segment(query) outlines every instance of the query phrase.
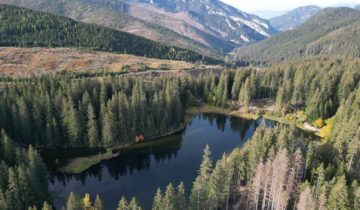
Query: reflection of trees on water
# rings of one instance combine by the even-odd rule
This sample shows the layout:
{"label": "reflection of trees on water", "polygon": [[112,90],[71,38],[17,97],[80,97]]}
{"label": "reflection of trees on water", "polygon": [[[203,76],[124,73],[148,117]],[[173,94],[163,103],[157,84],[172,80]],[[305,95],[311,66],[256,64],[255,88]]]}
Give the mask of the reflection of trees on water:
{"label": "reflection of trees on water", "polygon": [[203,114],[199,116],[201,118],[199,119],[204,119],[208,121],[212,127],[215,121],[217,128],[219,131],[224,132],[226,125],[226,121],[227,123],[228,116],[224,115],[214,114],[209,113],[211,114]]}
{"label": "reflection of trees on water", "polygon": [[89,177],[94,177],[101,182],[103,170],[106,168],[108,171],[111,177],[117,180],[122,176],[131,175],[135,172],[145,171],[150,169],[152,161],[153,160],[158,163],[176,158],[178,150],[181,148],[182,138],[182,133],[174,135],[160,139],[145,145],[142,147],[136,148],[134,153],[134,149],[128,149],[120,150],[120,155],[117,157],[103,162],[92,167],[88,170],[80,174],[76,175],[57,173],[52,175],[50,180],[51,184],[55,182],[55,178],[59,182],[64,186],[71,180],[75,179],[83,184],[85,184],[86,179]]}
{"label": "reflection of trees on water", "polygon": [[[152,164],[170,160],[176,158],[177,154],[180,149],[183,140],[182,136],[185,132],[184,130],[183,132],[170,136],[142,145],[138,145],[139,147],[131,149],[124,149],[120,150],[120,155],[117,157],[103,162],[92,167],[83,173],[78,175],[68,175],[59,173],[55,174],[51,177],[51,182],[54,183],[55,179],[65,186],[70,180],[75,179],[85,184],[85,180],[89,177],[94,177],[101,182],[104,170],[108,170],[111,177],[117,180],[122,176],[133,174],[135,172],[145,171],[150,170]],[[211,126],[216,125],[218,130],[224,132],[228,122],[232,131],[240,134],[241,141],[244,143],[252,135],[255,130],[263,121],[262,119],[256,121],[243,119],[237,117],[215,114],[203,114],[196,117],[201,120],[205,120],[209,122]],[[267,127],[275,125],[270,121],[265,121]]]}
{"label": "reflection of trees on water", "polygon": [[224,132],[226,125],[227,121],[229,121],[231,130],[240,134],[241,140],[244,141],[248,139],[248,135],[253,133],[257,127],[261,124],[261,120],[253,121],[255,120],[249,120],[237,117],[231,116],[222,115],[214,114],[205,114],[201,115],[201,118],[207,120],[212,125],[213,125],[215,121],[217,128],[219,131]]}
{"label": "reflection of trees on water", "polygon": [[132,174],[136,172],[149,170],[151,166],[153,160],[158,163],[176,158],[178,150],[181,148],[182,138],[181,134],[177,134],[179,135],[170,136],[159,140],[140,149],[136,149],[136,154],[134,151],[130,150],[123,152],[118,157],[105,162],[105,166],[106,166],[111,176],[117,180],[122,176]]}

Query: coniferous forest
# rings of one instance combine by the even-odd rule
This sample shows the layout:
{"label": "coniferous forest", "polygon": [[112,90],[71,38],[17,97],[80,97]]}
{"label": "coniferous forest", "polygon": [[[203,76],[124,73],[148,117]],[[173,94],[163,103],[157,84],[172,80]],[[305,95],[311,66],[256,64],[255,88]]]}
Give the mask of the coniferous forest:
{"label": "coniferous forest", "polygon": [[[240,206],[250,209],[268,208],[277,209],[297,208],[302,209],[356,209],[359,204],[359,188],[358,183],[360,167],[359,157],[360,153],[359,132],[360,113],[359,62],[355,60],[324,59],[317,60],[305,60],[297,62],[281,64],[265,69],[252,69],[226,70],[220,75],[210,73],[197,76],[160,76],[153,78],[134,76],[74,77],[70,74],[48,75],[26,79],[1,79],[0,124],[2,129],[1,134],[1,208],[6,209],[22,209],[26,206],[41,206],[44,201],[45,208],[52,200],[47,188],[46,169],[35,149],[52,148],[75,148],[108,147],[134,141],[137,136],[142,135],[149,139],[177,130],[183,121],[186,108],[196,105],[199,100],[221,107],[231,107],[230,101],[235,101],[249,108],[254,101],[271,98],[276,103],[274,112],[281,116],[295,109],[304,113],[308,122],[323,120],[325,125],[321,131],[326,133],[321,141],[310,141],[298,134],[294,126],[280,124],[273,128],[260,127],[249,142],[241,149],[237,149],[216,162],[211,161],[211,148],[205,149],[202,163],[190,194],[185,196],[182,184],[177,187],[170,184],[166,189],[159,189],[154,198],[154,209],[201,209],[212,209],[225,208],[241,200]],[[75,194],[70,194],[66,209],[74,209],[85,208],[87,195],[84,199]],[[139,209],[136,199],[127,200],[123,197],[119,204],[119,209]],[[101,209],[101,198],[98,197],[91,208]]]}
{"label": "coniferous forest", "polygon": [[[290,210],[360,210],[360,65],[358,44],[359,12],[350,8],[325,9],[298,28],[269,38],[257,44],[238,49],[224,58],[224,62],[183,48],[169,46],[113,29],[93,24],[81,23],[68,18],[8,5],[0,0],[0,47],[67,47],[127,54],[163,59],[212,64],[220,66],[205,66],[201,69],[172,71],[166,69],[156,72],[114,73],[108,71],[48,73],[30,77],[2,77],[2,71],[16,62],[16,64],[36,62],[36,58],[21,61],[22,55],[7,55],[0,58],[0,210],[56,210],[60,192],[51,191],[50,176],[52,171],[46,161],[45,152],[74,150],[79,151],[100,150],[110,154],[110,158],[103,158],[92,165],[116,157],[115,151],[154,142],[161,137],[182,133],[192,121],[188,119],[194,109],[201,113],[204,106],[213,111],[238,117],[270,120],[274,126],[268,126],[264,121],[255,127],[252,135],[230,152],[225,153],[217,159],[208,144],[203,150],[202,159],[190,188],[183,181],[160,187],[154,192],[151,210],[215,210],[219,209]],[[107,205],[104,198],[91,192],[80,194],[71,192],[67,195],[62,210],[105,210]],[[141,198],[118,194],[117,210],[142,210]],[[246,26],[239,24],[236,19],[226,20],[230,27],[233,22],[249,31],[252,25],[241,19]],[[47,4],[43,2],[37,7],[46,8]],[[202,14],[191,14],[201,20]],[[182,139],[173,147],[181,147]],[[140,150],[128,150],[136,154]],[[185,24],[185,31],[191,27]],[[241,37],[246,43],[247,37]],[[223,11],[230,12],[230,7]],[[162,159],[170,160],[169,156]],[[232,40],[222,40],[228,43]]]}
{"label": "coniferous forest", "polygon": [[204,56],[189,50],[176,47],[167,46],[147,39],[123,32],[93,24],[88,24],[74,21],[74,20],[60,16],[35,11],[13,6],[0,4],[0,16],[1,20],[0,31],[0,46],[30,47],[68,47],[120,53],[129,54],[153,58],[188,61],[190,62],[201,61],[213,64],[222,62],[219,60]]}

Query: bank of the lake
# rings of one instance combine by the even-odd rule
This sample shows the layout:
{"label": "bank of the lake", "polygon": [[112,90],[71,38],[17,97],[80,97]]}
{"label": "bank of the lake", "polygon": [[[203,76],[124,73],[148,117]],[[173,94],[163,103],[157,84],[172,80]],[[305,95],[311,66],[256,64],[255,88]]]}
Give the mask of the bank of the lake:
{"label": "bank of the lake", "polygon": [[[65,204],[65,199],[69,192],[74,192],[79,194],[90,193],[93,195],[99,194],[103,199],[107,209],[115,209],[115,205],[123,194],[129,199],[133,196],[137,197],[141,205],[147,209],[151,206],[152,200],[157,187],[163,188],[171,182],[176,185],[183,181],[187,190],[189,190],[196,176],[202,156],[202,151],[207,143],[212,151],[212,157],[214,162],[220,158],[223,153],[230,153],[236,148],[242,147],[253,134],[257,127],[264,122],[264,119],[253,120],[249,120],[226,115],[214,114],[202,114],[193,116],[192,120],[187,124],[184,130],[175,134],[141,144],[137,144],[125,147],[119,149],[117,157],[108,160],[104,160],[85,171],[79,174],[70,174],[58,172],[53,172],[51,176],[50,188],[57,197],[55,204],[58,209]],[[273,126],[275,122],[265,121],[268,126]]]}
{"label": "bank of the lake", "polygon": [[[76,156],[75,152],[73,157],[66,159],[61,165],[55,166],[59,172],[71,174],[79,174],[85,171],[94,165],[98,164],[102,161],[107,160],[114,158],[118,156],[122,150],[127,149],[133,149],[146,146],[155,140],[168,136],[173,135],[185,129],[187,124],[190,122],[193,116],[201,114],[218,114],[227,115],[244,119],[253,120],[257,120],[260,118],[262,118],[279,123],[284,124],[296,125],[300,129],[306,132],[312,133],[316,135],[316,131],[306,123],[298,123],[294,121],[290,121],[283,117],[275,115],[270,112],[262,112],[262,114],[256,114],[256,112],[247,112],[240,109],[224,108],[203,103],[198,106],[194,106],[187,109],[185,116],[184,121],[179,127],[179,128],[159,136],[150,139],[146,139],[146,142],[141,143],[137,143],[131,142],[111,147],[106,148],[102,148],[98,153],[93,153],[87,156]],[[85,151],[88,149],[84,149]]]}

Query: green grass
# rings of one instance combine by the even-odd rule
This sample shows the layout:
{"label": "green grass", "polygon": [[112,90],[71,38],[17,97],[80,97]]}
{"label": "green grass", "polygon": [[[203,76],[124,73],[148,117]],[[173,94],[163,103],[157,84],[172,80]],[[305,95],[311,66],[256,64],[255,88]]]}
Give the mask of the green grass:
{"label": "green grass", "polygon": [[111,149],[105,153],[101,153],[97,155],[92,156],[75,158],[70,160],[68,164],[58,170],[59,171],[63,173],[75,174],[79,174],[85,171],[91,167],[101,162],[101,161],[110,159],[115,157],[119,154],[113,154]]}

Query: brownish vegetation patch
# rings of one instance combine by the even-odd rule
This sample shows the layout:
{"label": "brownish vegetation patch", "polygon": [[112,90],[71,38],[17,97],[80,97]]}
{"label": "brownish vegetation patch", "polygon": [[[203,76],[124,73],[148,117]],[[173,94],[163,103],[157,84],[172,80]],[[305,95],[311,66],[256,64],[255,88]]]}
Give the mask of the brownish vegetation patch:
{"label": "brownish vegetation patch", "polygon": [[195,67],[195,64],[179,61],[162,60],[140,57],[131,55],[89,51],[64,48],[0,48],[0,76],[27,77],[44,73],[49,73],[65,71],[76,72],[80,72],[84,71],[91,72],[101,71],[120,72],[137,72],[151,69],[156,70],[178,70],[191,69]]}

